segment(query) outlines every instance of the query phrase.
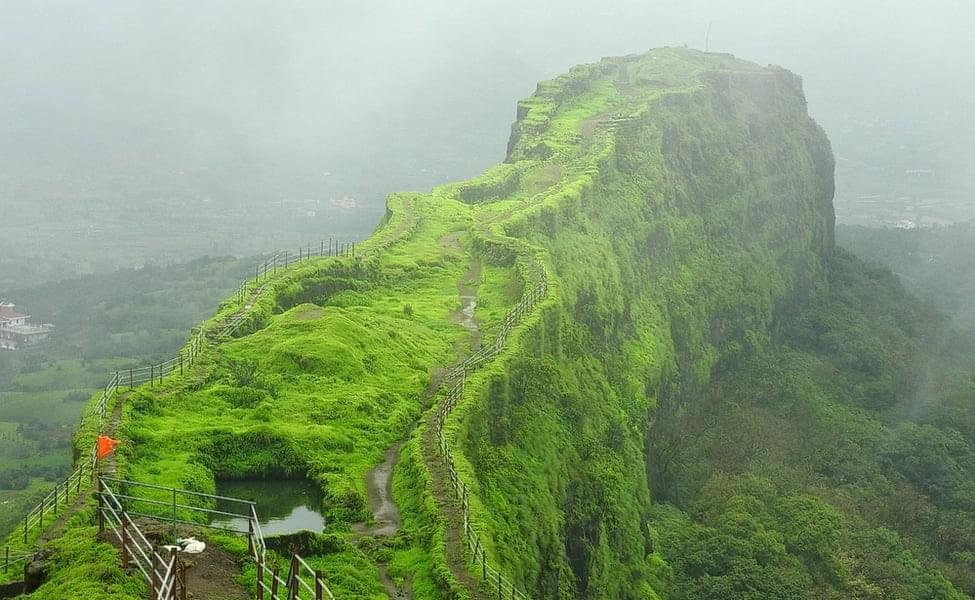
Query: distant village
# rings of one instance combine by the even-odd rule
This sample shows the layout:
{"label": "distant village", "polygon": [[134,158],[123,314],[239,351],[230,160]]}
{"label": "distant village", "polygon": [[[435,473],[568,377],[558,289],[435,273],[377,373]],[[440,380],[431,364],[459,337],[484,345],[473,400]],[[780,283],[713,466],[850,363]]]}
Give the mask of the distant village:
{"label": "distant village", "polygon": [[32,346],[46,340],[54,328],[51,324],[36,325],[31,323],[31,316],[18,312],[14,303],[0,301],[0,350],[16,350]]}

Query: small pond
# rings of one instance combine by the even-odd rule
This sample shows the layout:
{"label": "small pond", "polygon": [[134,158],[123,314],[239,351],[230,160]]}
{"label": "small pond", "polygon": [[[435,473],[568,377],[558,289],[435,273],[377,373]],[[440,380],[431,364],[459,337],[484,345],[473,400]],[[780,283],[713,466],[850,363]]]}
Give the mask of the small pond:
{"label": "small pond", "polygon": [[[324,529],[325,521],[320,511],[323,495],[320,489],[313,482],[303,479],[240,479],[236,480],[216,480],[216,495],[255,501],[258,516],[263,534],[267,536],[289,534],[304,530],[320,532]],[[242,518],[221,517],[213,520],[212,524],[247,531],[247,520]],[[240,512],[241,504],[219,500],[217,510],[229,512]]]}

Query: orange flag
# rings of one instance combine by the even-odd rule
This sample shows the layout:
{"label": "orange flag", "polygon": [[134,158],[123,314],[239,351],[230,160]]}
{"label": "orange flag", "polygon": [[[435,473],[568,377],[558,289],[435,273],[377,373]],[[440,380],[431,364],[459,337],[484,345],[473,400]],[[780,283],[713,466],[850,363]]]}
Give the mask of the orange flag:
{"label": "orange flag", "polygon": [[100,460],[114,451],[115,447],[119,442],[119,441],[104,435],[100,435],[97,439],[97,458]]}

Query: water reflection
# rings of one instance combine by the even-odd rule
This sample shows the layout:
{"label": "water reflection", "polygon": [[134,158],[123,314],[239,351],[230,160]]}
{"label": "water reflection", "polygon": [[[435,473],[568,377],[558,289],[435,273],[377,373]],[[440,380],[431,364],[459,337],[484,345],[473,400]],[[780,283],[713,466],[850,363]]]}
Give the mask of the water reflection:
{"label": "water reflection", "polygon": [[[246,479],[242,480],[217,480],[216,495],[252,500],[257,503],[257,512],[264,536],[289,534],[304,530],[320,532],[324,529],[324,519],[320,511],[322,496],[321,490],[312,482],[304,479],[286,480]],[[211,521],[216,525],[247,531],[247,519],[221,517]],[[217,510],[231,512],[240,512],[241,504],[219,501]]]}

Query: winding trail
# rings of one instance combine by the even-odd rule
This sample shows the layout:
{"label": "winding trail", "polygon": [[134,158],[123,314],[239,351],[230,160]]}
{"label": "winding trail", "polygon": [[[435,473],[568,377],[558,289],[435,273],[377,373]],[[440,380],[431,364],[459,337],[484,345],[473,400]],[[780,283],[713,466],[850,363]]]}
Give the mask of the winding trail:
{"label": "winding trail", "polygon": [[395,466],[399,459],[399,452],[406,441],[401,441],[388,449],[385,454],[383,462],[367,474],[367,493],[375,524],[370,526],[363,524],[356,524],[353,528],[356,532],[366,536],[377,537],[390,537],[396,534],[402,524],[402,520],[398,506],[393,498],[392,487],[392,479]]}
{"label": "winding trail", "polygon": [[[440,514],[444,516],[445,528],[446,561],[452,575],[470,594],[471,600],[486,600],[482,593],[480,584],[470,573],[465,558],[467,549],[463,531],[456,526],[462,519],[462,512],[459,505],[449,491],[449,477],[443,461],[439,459],[436,437],[435,410],[429,410],[426,417],[426,427],[422,439],[423,455],[433,483],[432,492]],[[480,280],[480,262],[476,261],[458,285],[462,306],[453,314],[453,319],[471,333],[471,355],[480,350],[482,334],[474,315],[476,307],[476,287]],[[455,367],[465,362],[466,356],[460,352]]]}
{"label": "winding trail", "polygon": [[[367,473],[366,479],[368,499],[374,522],[371,526],[364,523],[355,524],[352,529],[361,537],[391,538],[402,528],[402,518],[393,494],[392,484],[395,467],[399,460],[401,450],[409,436],[395,444],[386,451],[383,462]],[[481,332],[474,315],[476,307],[477,287],[480,280],[481,263],[476,259],[457,284],[461,306],[451,314],[450,319],[466,329],[470,335],[470,353],[477,352],[481,343]],[[408,578],[400,588],[389,575],[387,563],[378,561],[377,566],[381,580],[391,600],[413,600],[411,583]],[[424,402],[433,397],[440,388],[443,374],[450,369],[436,369],[432,376],[430,384],[423,395]],[[444,237],[441,241],[444,246],[461,250],[458,232]],[[461,364],[466,357],[466,353],[461,350],[456,364]],[[469,577],[462,559],[459,568]],[[460,571],[454,574],[460,578]],[[461,548],[464,541],[460,540]]]}

